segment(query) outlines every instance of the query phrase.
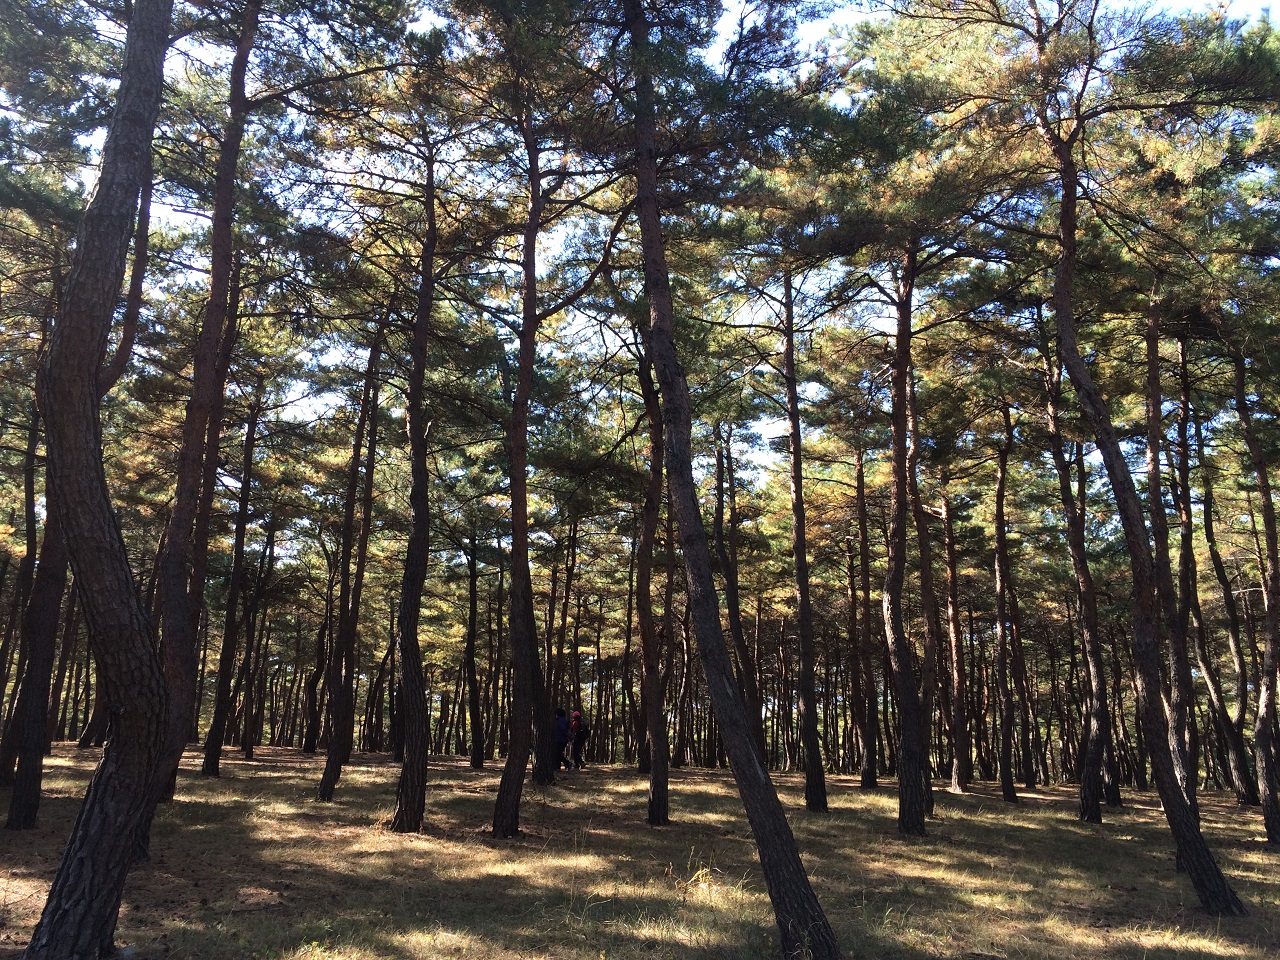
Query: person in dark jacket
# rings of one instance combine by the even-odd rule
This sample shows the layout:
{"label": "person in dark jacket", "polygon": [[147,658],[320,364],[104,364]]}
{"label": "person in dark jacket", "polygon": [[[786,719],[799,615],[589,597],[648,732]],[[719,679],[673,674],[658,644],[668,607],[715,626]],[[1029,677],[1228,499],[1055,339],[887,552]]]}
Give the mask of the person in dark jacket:
{"label": "person in dark jacket", "polygon": [[568,753],[568,747],[570,736],[570,723],[563,708],[557,708],[555,716],[554,736],[555,740],[557,771],[561,768],[572,769]]}
{"label": "person in dark jacket", "polygon": [[583,749],[590,732],[589,726],[580,711],[574,711],[570,727],[570,737],[572,741],[572,760],[574,769],[583,769],[586,765],[582,757]]}

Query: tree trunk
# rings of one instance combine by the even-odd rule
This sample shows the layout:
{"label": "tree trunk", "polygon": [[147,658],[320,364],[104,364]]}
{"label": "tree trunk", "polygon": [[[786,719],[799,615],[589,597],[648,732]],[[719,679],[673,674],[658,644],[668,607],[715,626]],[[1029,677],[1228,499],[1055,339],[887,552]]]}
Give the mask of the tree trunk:
{"label": "tree trunk", "polygon": [[1124,533],[1133,581],[1133,645],[1138,711],[1157,786],[1176,845],[1179,863],[1185,868],[1204,907],[1214,913],[1240,915],[1246,910],[1224,876],[1200,831],[1196,817],[1180,787],[1169,746],[1161,692],[1160,654],[1156,633],[1156,583],[1147,527],[1143,518],[1140,500],[1104,399],[1085,362],[1078,345],[1073,309],[1077,235],[1078,174],[1073,153],[1075,132],[1070,140],[1062,140],[1042,119],[1042,133],[1056,157],[1062,189],[1059,213],[1060,257],[1054,275],[1054,304],[1059,356],[1078,393],[1080,404],[1091,426],[1112,487]]}
{"label": "tree trunk", "polygon": [[783,278],[784,307],[783,312],[784,364],[783,371],[788,416],[792,518],[792,546],[799,645],[799,707],[800,735],[804,757],[806,809],[812,812],[828,812],[824,767],[818,725],[818,709],[815,674],[817,656],[810,593],[810,583],[803,484],[802,436],[795,356],[795,329],[793,279],[789,268],[785,268]]}
{"label": "tree trunk", "polygon": [[[555,782],[553,722],[539,658],[539,646],[530,566],[527,474],[528,466],[528,419],[536,356],[537,334],[541,319],[537,301],[537,242],[541,227],[543,200],[538,150],[529,119],[522,122],[528,161],[529,201],[522,246],[523,296],[516,380],[507,437],[511,507],[511,562],[508,633],[513,669],[508,753],[495,802],[493,833],[500,838],[519,835],[519,808],[533,741],[533,725],[539,729],[535,782]],[[545,700],[547,717],[541,717]]]}
{"label": "tree trunk", "polygon": [[1196,734],[1193,714],[1194,698],[1186,631],[1187,619],[1182,616],[1173,579],[1170,555],[1168,519],[1165,507],[1160,461],[1160,450],[1164,431],[1162,414],[1163,400],[1160,380],[1159,321],[1161,302],[1153,290],[1148,308],[1146,336],[1146,406],[1147,446],[1146,467],[1155,585],[1161,616],[1159,621],[1168,640],[1169,696],[1169,738],[1176,775],[1189,807],[1195,817],[1199,818],[1196,788],[1198,779]]}
{"label": "tree trunk", "polygon": [[763,875],[773,904],[784,956],[829,960],[840,956],[839,947],[807,878],[780,801],[757,752],[722,632],[706,535],[699,509],[691,456],[691,416],[687,382],[677,356],[674,334],[674,311],[661,228],[658,175],[655,98],[649,44],[650,25],[640,0],[623,0],[636,79],[634,130],[637,215],[640,229],[645,282],[650,308],[650,348],[661,392],[667,466],[671,495],[679,523],[687,579],[689,604],[710,696],[759,852]]}
{"label": "tree trunk", "polygon": [[1280,536],[1267,466],[1266,453],[1257,434],[1247,387],[1245,360],[1235,344],[1229,340],[1234,368],[1235,407],[1258,488],[1266,553],[1264,592],[1266,607],[1263,630],[1264,650],[1257,686],[1258,702],[1254,725],[1256,770],[1258,794],[1269,844],[1280,845],[1280,775],[1275,734],[1276,710],[1277,661],[1280,656]]}
{"label": "tree trunk", "polygon": [[[1046,344],[1044,354],[1049,446],[1058,477],[1060,498],[1066,519],[1068,546],[1075,578],[1087,683],[1084,725],[1084,741],[1079,751],[1076,771],[1079,783],[1079,819],[1085,822],[1102,823],[1103,765],[1105,752],[1111,737],[1108,706],[1106,673],[1099,630],[1096,590],[1088,562],[1084,513],[1073,494],[1070,467],[1063,444],[1059,414],[1062,369],[1052,358]],[[1082,498],[1086,489],[1082,476],[1079,488]]]}
{"label": "tree trunk", "polygon": [[[1248,675],[1241,636],[1239,609],[1230,579],[1217,544],[1214,515],[1215,505],[1214,492],[1215,468],[1208,462],[1200,419],[1195,417],[1196,444],[1199,454],[1202,505],[1201,514],[1205,541],[1218,584],[1227,626],[1228,640],[1235,677],[1234,704],[1231,712],[1220,719],[1219,724],[1224,741],[1238,802],[1247,805],[1258,805],[1257,781],[1250,769],[1247,746],[1243,736],[1248,700]],[[1207,651],[1197,647],[1197,655],[1206,662],[1201,664],[1202,671],[1210,675],[1206,667],[1210,662]]]}
{"label": "tree trunk", "polygon": [[[195,555],[205,548],[195,543],[193,533],[206,475],[211,497],[214,465],[205,462],[218,456],[217,441],[224,400],[226,368],[219,359],[230,354],[223,341],[233,341],[235,324],[232,295],[235,256],[233,230],[237,169],[249,106],[244,87],[249,58],[257,35],[260,0],[250,0],[243,12],[229,82],[227,123],[220,146],[214,182],[210,264],[210,291],[193,357],[192,391],[185,412],[175,477],[174,502],[157,566],[162,607],[162,652],[170,700],[169,726],[160,776],[163,788],[168,785],[190,736],[198,661],[195,627],[203,594],[203,562],[195,562]],[[210,432],[216,436],[211,449],[207,446]]]}
{"label": "tree trunk", "polygon": [[481,694],[477,671],[477,659],[479,583],[477,548],[477,540],[473,529],[470,539],[467,556],[468,576],[468,620],[463,665],[465,677],[469,723],[470,765],[473,769],[482,769],[484,764],[484,730],[481,709]]}
{"label": "tree trunk", "polygon": [[928,805],[927,786],[926,727],[913,664],[914,657],[905,630],[903,606],[910,510],[908,446],[909,398],[911,376],[912,300],[917,255],[913,245],[905,255],[898,294],[896,340],[891,372],[892,486],[886,574],[882,597],[883,616],[898,705],[900,736],[897,759],[897,775],[899,787],[898,831],[911,835],[925,836],[925,818]]}
{"label": "tree trunk", "polygon": [[165,738],[167,700],[162,667],[111,502],[102,461],[98,376],[124,272],[126,253],[160,99],[171,9],[171,0],[135,0],[130,18],[115,108],[103,148],[98,181],[82,221],[52,341],[40,373],[39,394],[46,426],[49,486],[68,544],[71,565],[114,720],[112,738],[91,781],[25,956],[29,960],[96,956],[110,950],[122,889],[144,816],[155,795],[155,774]]}
{"label": "tree trunk", "polygon": [[[761,756],[765,757],[765,740],[762,714],[754,660],[747,645],[742,622],[736,545],[738,530],[734,484],[733,428],[729,424],[722,439],[719,425],[716,431],[716,498],[713,519],[713,533],[717,557],[725,584],[725,597],[730,634],[737,660],[739,682],[744,693],[745,703]],[[726,497],[726,486],[729,506],[729,531],[726,536],[724,517]],[[661,443],[656,448],[660,457]]]}
{"label": "tree trunk", "polygon": [[1014,703],[1010,685],[1008,668],[1010,659],[1009,566],[1006,531],[1005,500],[1009,455],[1014,441],[1008,406],[1003,409],[1006,435],[997,450],[997,470],[994,527],[995,553],[996,627],[997,640],[996,663],[1000,721],[1000,741],[998,767],[1003,799],[1008,802],[1019,802],[1014,783],[1013,764]]}
{"label": "tree trunk", "polygon": [[434,144],[427,142],[423,212],[425,227],[419,263],[419,293],[408,346],[410,366],[405,389],[405,415],[411,467],[410,505],[412,517],[401,580],[396,638],[401,666],[399,693],[396,699],[396,743],[401,752],[401,769],[390,829],[398,833],[419,832],[425,812],[426,777],[430,729],[418,631],[430,551],[430,478],[427,461],[428,423],[424,397],[428,342],[435,297],[435,265],[438,242],[435,189]]}
{"label": "tree trunk", "polygon": [[[356,644],[365,560],[372,519],[373,480],[376,457],[382,334],[378,331],[369,350],[363,392],[348,471],[339,565],[338,628],[328,664],[329,696],[328,728],[329,740],[325,766],[317,792],[317,799],[322,802],[332,801],[336,786],[353,747],[355,714]],[[358,533],[356,527],[357,495],[360,501],[361,515]],[[361,447],[365,448],[362,490],[361,488]]]}
{"label": "tree trunk", "polygon": [[944,542],[944,555],[947,572],[947,620],[950,657],[951,711],[951,730],[953,749],[951,787],[953,792],[965,792],[971,783],[973,771],[967,704],[967,687],[964,645],[961,629],[959,605],[958,572],[953,512],[947,489],[947,479],[944,475],[941,506]]}
{"label": "tree trunk", "polygon": [[44,534],[29,601],[23,614],[22,635],[29,652],[26,669],[15,695],[17,706],[4,746],[6,754],[10,749],[9,740],[13,738],[17,764],[5,829],[34,829],[40,802],[44,756],[48,747],[49,693],[57,645],[57,629],[67,578],[68,551],[63,529],[56,514],[57,501],[49,501]]}
{"label": "tree trunk", "polygon": [[235,670],[239,633],[243,620],[240,601],[245,565],[245,547],[249,514],[255,444],[262,399],[260,382],[246,422],[243,447],[241,481],[234,530],[232,565],[227,581],[223,635],[219,658],[212,716],[204,745],[202,771],[205,775],[218,777],[222,746],[225,740],[227,721],[232,705],[232,681]]}

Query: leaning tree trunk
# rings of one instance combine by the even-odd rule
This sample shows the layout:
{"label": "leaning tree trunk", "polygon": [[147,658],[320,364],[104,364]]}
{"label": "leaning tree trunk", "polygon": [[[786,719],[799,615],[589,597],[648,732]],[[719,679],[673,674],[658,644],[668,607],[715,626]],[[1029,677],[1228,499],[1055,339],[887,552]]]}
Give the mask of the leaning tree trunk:
{"label": "leaning tree trunk", "polygon": [[712,705],[758,848],[763,875],[774,909],[785,956],[827,960],[841,956],[835,936],[810,885],[778,795],[757,752],[722,630],[708,546],[692,470],[691,414],[687,380],[678,359],[674,335],[674,310],[662,234],[659,194],[655,96],[649,41],[650,26],[641,0],[623,0],[636,79],[634,128],[637,215],[640,229],[645,285],[650,307],[650,347],[661,393],[667,468],[672,502],[677,514],[685,563],[689,605]]}
{"label": "leaning tree trunk", "polygon": [[1076,133],[1064,141],[1042,120],[1042,133],[1055,155],[1062,187],[1059,214],[1060,255],[1054,277],[1054,304],[1060,360],[1076,388],[1083,411],[1089,421],[1109,478],[1124,532],[1133,583],[1133,651],[1138,712],[1156,783],[1176,847],[1178,860],[1186,870],[1204,907],[1215,914],[1243,915],[1246,910],[1216,862],[1200,830],[1197,818],[1180,787],[1170,748],[1163,699],[1157,624],[1156,581],[1148,530],[1143,517],[1141,502],[1105,401],[1090,372],[1078,345],[1074,312],[1074,291],[1077,237],[1078,174],[1073,153]]}
{"label": "leaning tree trunk", "polygon": [[83,219],[51,344],[40,373],[39,394],[47,431],[48,485],[67,539],[71,564],[113,720],[113,734],[88,788],[39,921],[24,955],[29,960],[96,956],[109,951],[123,886],[145,814],[154,796],[155,775],[164,740],[167,703],[162,667],[109,495],[103,464],[99,403],[99,373],[124,272],[127,248],[163,87],[163,66],[172,8],[170,0],[135,0],[129,24],[115,108],[103,148],[98,181]]}
{"label": "leaning tree trunk", "polygon": [[806,808],[811,812],[827,812],[827,794],[818,724],[818,708],[815,677],[817,656],[810,593],[810,583],[803,484],[802,438],[795,356],[794,296],[790,268],[785,268],[783,277],[784,291],[783,327],[784,347],[784,377],[788,418],[792,517],[792,548],[795,580],[796,616],[800,650],[799,677],[799,708],[800,734],[804,757]]}
{"label": "leaning tree trunk", "polygon": [[[355,714],[354,698],[356,643],[365,558],[371,523],[373,477],[376,460],[379,371],[383,334],[379,330],[370,348],[365,373],[365,381],[348,470],[339,564],[338,624],[334,643],[329,654],[328,679],[329,708],[327,725],[329,740],[325,766],[317,791],[317,800],[330,802],[353,747]],[[361,506],[360,528],[356,530],[357,496]],[[361,488],[361,448],[366,446]]]}
{"label": "leaning tree trunk", "polygon": [[199,604],[203,597],[203,563],[192,564],[197,548],[192,537],[206,475],[211,488],[213,471],[205,469],[207,459],[217,459],[216,438],[211,449],[207,444],[212,425],[220,424],[224,399],[226,368],[219,359],[228,354],[224,340],[233,338],[232,279],[235,272],[233,228],[238,165],[249,106],[244,86],[249,58],[257,35],[260,0],[251,0],[244,9],[229,81],[227,125],[220,146],[214,182],[210,266],[210,291],[193,356],[192,392],[185,411],[176,470],[173,505],[157,567],[162,608],[162,651],[170,700],[169,727],[160,777],[160,790],[166,790],[189,738],[194,709],[198,654],[196,638]]}

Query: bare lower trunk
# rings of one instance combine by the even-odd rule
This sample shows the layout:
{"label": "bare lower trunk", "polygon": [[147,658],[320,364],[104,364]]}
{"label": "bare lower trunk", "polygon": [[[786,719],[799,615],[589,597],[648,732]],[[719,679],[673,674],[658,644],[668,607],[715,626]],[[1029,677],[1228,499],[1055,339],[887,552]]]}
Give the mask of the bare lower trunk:
{"label": "bare lower trunk", "polygon": [[784,270],[784,375],[788,410],[792,520],[792,551],[795,577],[796,617],[800,651],[799,674],[799,707],[800,735],[804,759],[806,808],[811,812],[827,812],[827,794],[818,725],[818,709],[816,689],[816,649],[811,601],[803,481],[802,438],[795,356],[794,301],[792,276],[789,270]]}
{"label": "bare lower trunk", "polygon": [[710,556],[692,471],[691,414],[687,382],[676,352],[673,305],[663,241],[659,197],[655,99],[647,16],[639,0],[623,0],[636,83],[634,130],[637,212],[642,244],[645,284],[650,306],[650,347],[661,393],[666,459],[672,503],[678,518],[687,579],[689,610],[714,711],[758,849],[763,875],[776,916],[784,956],[831,960],[841,955],[835,937],[810,885],[779,798],[757,752],[722,631]]}

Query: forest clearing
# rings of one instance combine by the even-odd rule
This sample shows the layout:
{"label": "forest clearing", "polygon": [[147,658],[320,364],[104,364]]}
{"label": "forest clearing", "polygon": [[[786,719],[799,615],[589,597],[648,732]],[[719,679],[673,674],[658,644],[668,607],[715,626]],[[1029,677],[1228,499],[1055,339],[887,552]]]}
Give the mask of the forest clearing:
{"label": "forest clearing", "polygon": [[[397,767],[384,756],[354,756],[339,803],[317,804],[312,795],[323,761],[295,750],[264,748],[251,763],[228,753],[218,780],[198,776],[198,756],[187,754],[177,800],[156,814],[151,860],[129,874],[118,939],[142,960],[189,958],[204,960],[427,960],[457,956],[494,960],[762,960],[778,953],[749,830],[727,770],[683,769],[671,772],[673,823],[660,829],[644,824],[645,780],[629,768],[592,766],[527,794],[524,838],[495,842],[487,830],[499,768],[474,771],[459,759],[431,763],[426,822],[419,836],[386,831]],[[926,838],[903,838],[896,829],[894,785],[863,792],[851,777],[831,777],[831,812],[809,816],[802,808],[802,777],[777,776],[809,872],[847,957],[865,958],[1232,958],[1265,960],[1280,951],[1280,882],[1256,813],[1241,812],[1227,793],[1202,796],[1205,830],[1251,912],[1246,918],[1212,918],[1174,871],[1167,831],[1152,794],[1134,795],[1101,826],[1076,822],[1071,788],[1046,788],[1006,805],[990,783],[962,796],[939,792]],[[0,832],[0,957],[22,946],[34,924],[89,772],[90,753],[59,744],[51,761],[43,825],[32,833]]]}

